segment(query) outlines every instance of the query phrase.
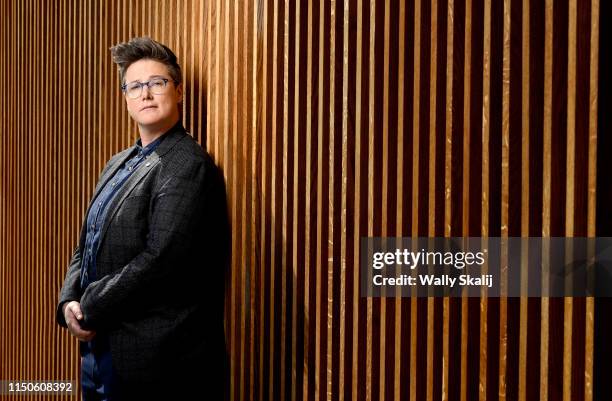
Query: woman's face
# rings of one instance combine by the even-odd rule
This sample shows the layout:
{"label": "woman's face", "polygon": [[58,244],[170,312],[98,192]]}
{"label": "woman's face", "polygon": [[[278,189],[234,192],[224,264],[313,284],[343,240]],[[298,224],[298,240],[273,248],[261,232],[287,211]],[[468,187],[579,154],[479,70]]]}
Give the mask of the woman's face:
{"label": "woman's face", "polygon": [[164,78],[168,80],[167,84],[163,90],[157,90],[157,94],[153,93],[149,87],[143,85],[141,95],[133,99],[126,95],[125,97],[128,111],[131,117],[136,121],[140,128],[150,132],[168,129],[179,119],[179,104],[182,100],[182,84],[176,85],[170,76],[166,65],[158,61],[149,59],[141,59],[130,65],[126,71],[124,77],[126,85],[136,82],[144,83],[156,78]]}

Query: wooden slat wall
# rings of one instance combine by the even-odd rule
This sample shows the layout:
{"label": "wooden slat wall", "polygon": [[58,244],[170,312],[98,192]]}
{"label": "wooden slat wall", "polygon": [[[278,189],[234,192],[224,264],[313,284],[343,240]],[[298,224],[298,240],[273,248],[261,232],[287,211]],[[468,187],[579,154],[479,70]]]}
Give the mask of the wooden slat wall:
{"label": "wooden slat wall", "polygon": [[230,394],[231,400],[535,400],[592,400],[593,385],[593,299],[375,299],[359,297],[359,239],[363,236],[595,236],[595,223],[599,14],[599,0],[429,0],[184,1],[26,1],[1,3],[0,126],[0,379],[78,379],[78,344],[54,324],[54,307],[83,216],[100,170],[111,155],[133,143],[138,131],[126,113],[108,47],[131,36],[149,35],[173,47],[182,63],[186,88],[183,115],[185,125],[223,169],[227,182],[233,256],[226,306],[226,334],[231,365]]}

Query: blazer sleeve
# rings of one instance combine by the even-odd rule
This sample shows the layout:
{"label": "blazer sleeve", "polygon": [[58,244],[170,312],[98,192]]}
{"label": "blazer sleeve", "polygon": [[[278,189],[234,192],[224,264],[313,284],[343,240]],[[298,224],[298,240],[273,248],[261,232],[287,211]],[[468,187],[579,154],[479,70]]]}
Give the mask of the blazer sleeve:
{"label": "blazer sleeve", "polygon": [[77,246],[74,251],[68,268],[60,294],[56,312],[56,320],[59,325],[66,328],[67,326],[62,310],[64,303],[71,301],[79,301],[81,289],[80,284],[80,275],[81,255],[80,248]]}
{"label": "blazer sleeve", "polygon": [[181,254],[186,251],[202,210],[204,202],[204,180],[206,172],[205,160],[181,167],[182,171],[168,179],[162,185],[160,189],[152,198],[152,213],[145,248],[124,267],[115,272],[89,284],[81,298],[81,307],[84,317],[82,327],[98,329],[112,322],[113,314],[118,313],[122,307],[129,304],[135,294],[153,284],[158,283],[176,272],[176,260],[180,259]]}

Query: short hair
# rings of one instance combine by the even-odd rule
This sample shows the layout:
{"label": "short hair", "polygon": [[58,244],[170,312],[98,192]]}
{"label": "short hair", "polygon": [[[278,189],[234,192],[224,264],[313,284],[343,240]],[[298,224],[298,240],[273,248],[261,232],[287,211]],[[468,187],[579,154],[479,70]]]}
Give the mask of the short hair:
{"label": "short hair", "polygon": [[181,66],[178,63],[176,55],[166,46],[146,36],[144,37],[136,37],[131,39],[127,42],[119,43],[110,48],[113,61],[117,64],[120,77],[121,84],[124,84],[125,73],[131,64],[142,59],[148,59],[158,61],[166,65],[170,76],[174,80],[177,85],[182,82]]}

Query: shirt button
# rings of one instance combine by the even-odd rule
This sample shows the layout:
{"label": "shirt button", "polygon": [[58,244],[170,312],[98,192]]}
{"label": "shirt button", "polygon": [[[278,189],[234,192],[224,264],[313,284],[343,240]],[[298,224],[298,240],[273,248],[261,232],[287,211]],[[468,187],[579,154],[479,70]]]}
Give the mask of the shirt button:
{"label": "shirt button", "polygon": [[152,163],[148,162],[144,165],[147,167],[151,165],[150,164]]}
{"label": "shirt button", "polygon": [[93,223],[91,226],[91,229],[94,229],[95,227],[95,226]]}
{"label": "shirt button", "polygon": [[131,166],[127,169],[130,171],[132,171],[132,167]]}
{"label": "shirt button", "polygon": [[114,182],[113,181],[112,186],[115,186],[116,184],[116,182]]}
{"label": "shirt button", "polygon": [[98,206],[101,206],[102,202],[98,202]]}

